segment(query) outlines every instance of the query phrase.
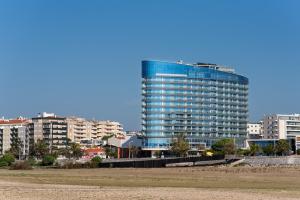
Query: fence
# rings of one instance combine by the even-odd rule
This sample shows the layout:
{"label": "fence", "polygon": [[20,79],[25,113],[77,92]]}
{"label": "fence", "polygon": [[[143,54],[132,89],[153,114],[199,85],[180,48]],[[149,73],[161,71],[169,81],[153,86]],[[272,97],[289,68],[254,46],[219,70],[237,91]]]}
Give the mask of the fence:
{"label": "fence", "polygon": [[109,168],[160,168],[164,167],[168,164],[179,163],[183,163],[194,162],[192,163],[204,161],[225,160],[224,156],[220,155],[214,155],[216,156],[207,157],[201,156],[193,157],[189,157],[169,158],[165,158],[151,159],[143,158],[128,160],[121,160],[123,159],[116,160],[112,160],[104,161],[98,165],[100,166],[98,167]]}

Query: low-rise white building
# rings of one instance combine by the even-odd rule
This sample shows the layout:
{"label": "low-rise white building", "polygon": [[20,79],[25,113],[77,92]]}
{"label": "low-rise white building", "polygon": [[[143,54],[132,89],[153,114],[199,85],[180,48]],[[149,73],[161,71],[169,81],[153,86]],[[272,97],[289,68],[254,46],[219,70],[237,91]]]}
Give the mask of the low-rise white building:
{"label": "low-rise white building", "polygon": [[258,139],[263,137],[263,122],[261,121],[257,123],[248,123],[247,126],[247,138],[250,139]]}

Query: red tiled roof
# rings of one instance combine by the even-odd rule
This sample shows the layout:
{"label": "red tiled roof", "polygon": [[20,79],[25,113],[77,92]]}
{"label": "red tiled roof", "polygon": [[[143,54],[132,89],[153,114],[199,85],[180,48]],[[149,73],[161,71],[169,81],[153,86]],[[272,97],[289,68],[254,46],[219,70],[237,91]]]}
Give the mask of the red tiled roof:
{"label": "red tiled roof", "polygon": [[16,119],[6,120],[0,119],[0,124],[19,124],[24,123],[28,121],[27,119]]}
{"label": "red tiled roof", "polygon": [[104,149],[102,148],[88,148],[90,149],[85,149],[84,152],[87,153],[97,153],[104,152]]}

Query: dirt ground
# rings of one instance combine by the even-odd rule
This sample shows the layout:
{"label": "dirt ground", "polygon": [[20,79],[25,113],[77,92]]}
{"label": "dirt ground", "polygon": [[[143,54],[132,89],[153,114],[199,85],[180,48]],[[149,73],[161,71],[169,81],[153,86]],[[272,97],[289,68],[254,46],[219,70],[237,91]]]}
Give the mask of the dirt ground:
{"label": "dirt ground", "polygon": [[144,169],[75,169],[71,170],[45,169],[37,169],[26,171],[20,171],[0,170],[0,199],[6,200],[21,199],[45,200],[102,199],[120,199],[124,200],[131,199],[149,200],[156,199],[164,200],[183,199],[205,199],[209,199],[254,200],[300,199],[300,168],[274,168],[224,167],[198,167],[200,168]]}

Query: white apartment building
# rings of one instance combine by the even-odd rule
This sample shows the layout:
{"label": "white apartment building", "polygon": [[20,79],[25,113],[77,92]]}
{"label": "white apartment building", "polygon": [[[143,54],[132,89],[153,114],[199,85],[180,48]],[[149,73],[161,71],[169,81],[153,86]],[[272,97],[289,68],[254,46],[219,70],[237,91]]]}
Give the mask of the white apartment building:
{"label": "white apartment building", "polygon": [[5,152],[11,148],[11,144],[13,139],[15,138],[19,138],[21,140],[22,144],[21,151],[23,152],[19,155],[22,156],[27,156],[29,153],[29,134],[27,126],[30,121],[21,117],[20,117],[16,119],[0,119],[0,155],[3,155]]}
{"label": "white apartment building", "polygon": [[295,142],[296,150],[300,148],[300,114],[282,115],[284,114],[275,114],[273,115],[265,116],[263,120],[263,134],[264,138],[269,139],[285,139],[294,140]]}
{"label": "white apartment building", "polygon": [[247,138],[250,139],[258,139],[263,137],[263,124],[262,126],[263,122],[261,121],[257,123],[248,123],[247,126]]}

